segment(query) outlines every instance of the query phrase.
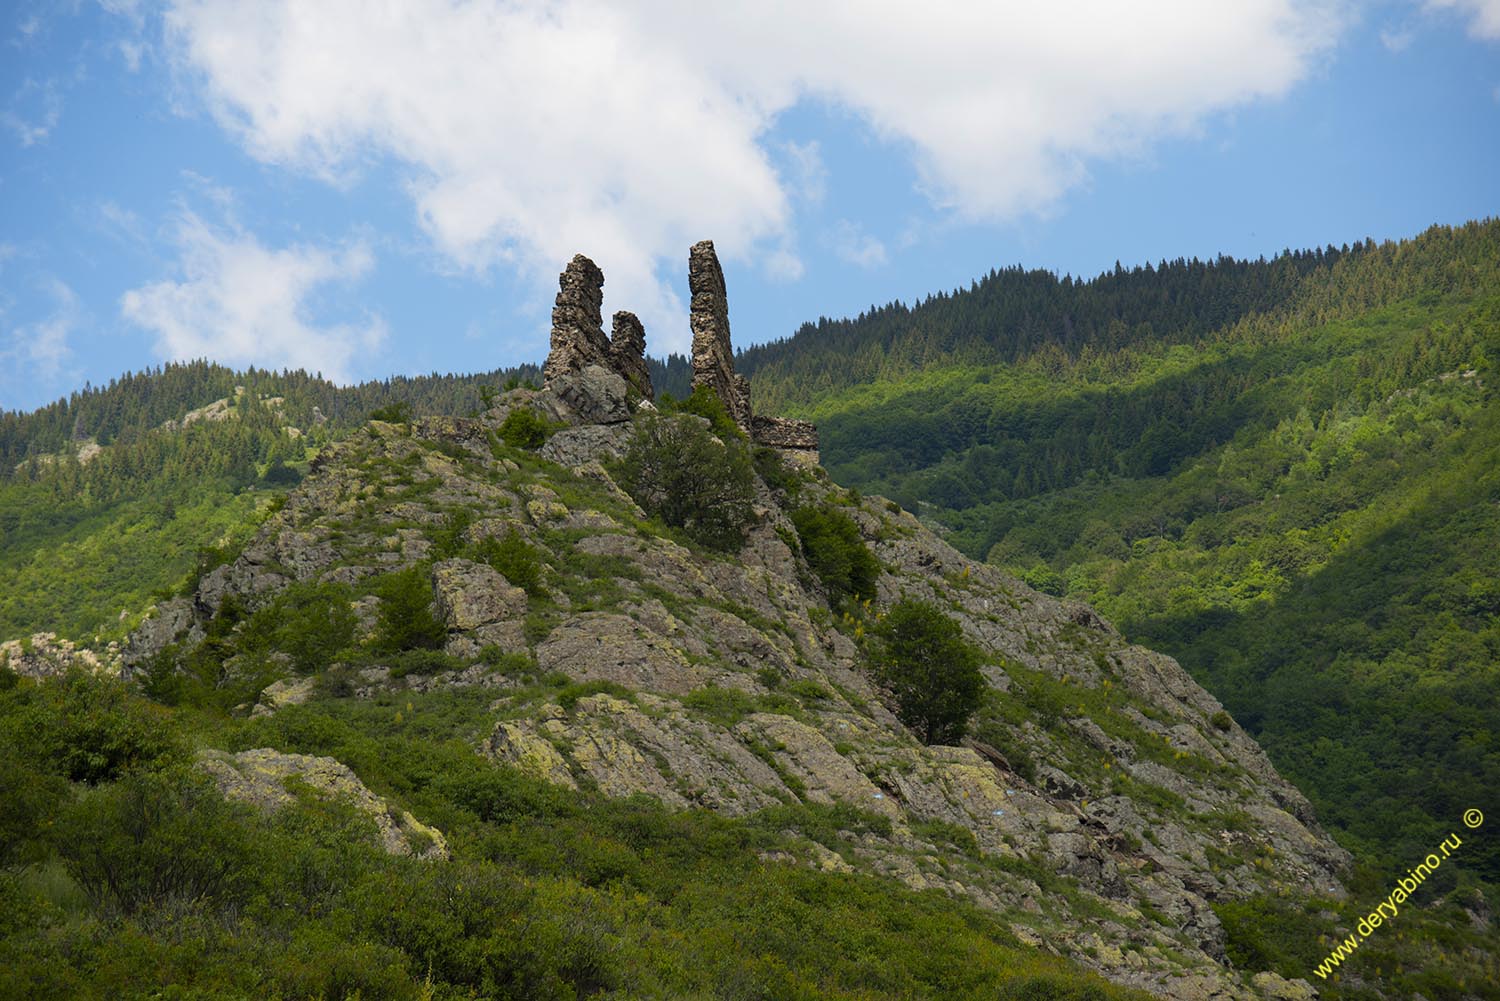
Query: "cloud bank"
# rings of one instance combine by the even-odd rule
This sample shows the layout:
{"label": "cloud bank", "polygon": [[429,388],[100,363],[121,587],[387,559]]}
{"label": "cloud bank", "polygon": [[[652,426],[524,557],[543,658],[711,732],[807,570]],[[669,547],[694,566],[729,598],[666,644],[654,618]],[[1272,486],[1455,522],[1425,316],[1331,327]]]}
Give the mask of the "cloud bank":
{"label": "cloud bank", "polygon": [[349,381],[357,356],[376,349],[386,335],[384,324],[376,317],[359,324],[339,323],[320,325],[310,318],[310,298],[324,284],[357,280],[371,271],[375,258],[361,243],[335,249],[305,246],[269,249],[248,233],[235,228],[215,228],[190,211],[178,219],[174,240],[180,252],[181,279],[155,282],[128,292],[121,298],[121,312],[127,320],[155,335],[158,354],[169,360],[189,360],[206,357],[233,366],[307,369],[337,381]]}
{"label": "cloud bank", "polygon": [[1192,0],[985,5],[960,0],[726,4],[655,0],[608,4],[589,0],[419,0],[377,6],[355,0],[174,1],[165,13],[167,48],[180,72],[200,89],[217,119],[258,159],[350,183],[371,160],[394,160],[407,171],[415,215],[437,249],[456,266],[481,272],[499,263],[531,275],[542,289],[574,251],[590,253],[607,272],[610,302],[642,313],[655,351],[685,348],[687,335],[678,288],[687,245],[708,235],[728,257],[754,262],[776,278],[801,275],[795,251],[794,204],[827,183],[805,149],[790,157],[768,137],[780,113],[809,100],[851,113],[876,139],[908,153],[935,211],[961,219],[993,221],[1046,211],[1086,177],[1089,162],[1140,154],[1164,136],[1189,132],[1216,112],[1284,94],[1307,74],[1341,29],[1333,0],[1248,0],[1218,5]]}

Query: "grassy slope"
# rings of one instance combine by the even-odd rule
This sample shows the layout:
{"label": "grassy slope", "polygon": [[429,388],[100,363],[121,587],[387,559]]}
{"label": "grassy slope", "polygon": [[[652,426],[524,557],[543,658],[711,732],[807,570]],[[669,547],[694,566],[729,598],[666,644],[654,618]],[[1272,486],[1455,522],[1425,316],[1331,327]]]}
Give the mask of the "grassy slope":
{"label": "grassy slope", "polygon": [[[39,631],[53,631],[66,638],[84,641],[119,639],[133,627],[156,595],[172,590],[192,573],[204,547],[236,548],[252,534],[273,493],[266,491],[239,493],[211,486],[202,488],[191,502],[165,510],[160,500],[124,501],[71,517],[47,529],[29,531],[0,545],[0,575],[9,583],[0,599],[0,637],[11,638]],[[13,498],[19,491],[13,487],[6,491]]]}

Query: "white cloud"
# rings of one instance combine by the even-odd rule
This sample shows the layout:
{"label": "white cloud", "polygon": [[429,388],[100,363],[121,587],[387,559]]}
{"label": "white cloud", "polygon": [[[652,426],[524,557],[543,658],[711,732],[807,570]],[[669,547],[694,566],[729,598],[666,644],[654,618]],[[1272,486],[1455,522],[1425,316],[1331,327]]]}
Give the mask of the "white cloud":
{"label": "white cloud", "polygon": [[763,270],[771,280],[784,283],[798,281],[805,274],[805,267],[799,256],[788,246],[782,246],[773,250],[764,257]]}
{"label": "white cloud", "polygon": [[805,201],[816,204],[822,201],[826,195],[828,170],[822,158],[820,144],[815,139],[804,143],[788,142],[782,147],[788,161],[791,187]]}
{"label": "white cloud", "polygon": [[30,147],[45,141],[61,119],[63,100],[55,81],[40,82],[28,78],[12,96],[7,108],[0,112],[0,123],[15,134],[23,147]]}
{"label": "white cloud", "polygon": [[1382,29],[1379,33],[1379,37],[1383,45],[1388,51],[1398,54],[1409,48],[1414,39],[1414,32],[1406,26],[1399,29]]}
{"label": "white cloud", "polygon": [[[73,354],[68,338],[83,322],[83,310],[75,293],[67,284],[55,278],[47,278],[42,281],[41,290],[51,301],[51,310],[41,319],[16,327],[10,331],[0,352],[0,368],[7,373],[3,383],[8,389],[10,383],[28,382],[33,391],[38,383],[48,387],[56,384]],[[14,302],[8,299],[0,313],[0,319],[7,315]]]}
{"label": "white cloud", "polygon": [[105,201],[98,206],[98,228],[114,239],[136,250],[148,249],[150,243],[140,217],[133,211],[125,208],[112,201]]}
{"label": "white cloud", "polygon": [[611,307],[633,308],[646,319],[654,350],[683,350],[688,336],[679,290],[687,245],[710,236],[727,258],[759,258],[768,272],[785,271],[792,197],[820,189],[795,151],[779,173],[768,136],[779,114],[805,100],[819,100],[852,116],[891,149],[911,157],[934,207],[959,219],[1000,220],[1047,210],[1086,176],[1089,161],[1136,154],[1164,135],[1190,130],[1215,111],[1287,93],[1338,35],[1341,0],[1244,0],[1231,4],[1176,0],[1128,4],[1089,0],[1021,7],[950,0],[822,4],[791,0],[744,4],[651,0],[622,4],[591,0],[418,0],[377,6],[355,0],[174,1],[166,15],[167,37],[177,65],[199,76],[214,114],[260,159],[343,180],[376,155],[407,164],[417,216],[442,254],[474,271],[505,261],[546,286],[574,251],[589,253],[606,270]]}
{"label": "white cloud", "polygon": [[887,263],[887,250],[882,241],[862,231],[858,225],[846,219],[838,222],[829,234],[829,241],[834,252],[840,259],[866,269],[876,268]]}
{"label": "white cloud", "polygon": [[1430,10],[1455,10],[1468,18],[1468,32],[1472,37],[1500,42],[1500,0],[1425,0],[1425,7]]}
{"label": "white cloud", "polygon": [[191,212],[182,213],[174,236],[181,254],[181,280],[155,282],[124,294],[120,310],[129,321],[155,334],[157,351],[163,359],[181,360],[207,357],[230,365],[303,368],[339,381],[350,378],[356,358],[376,349],[386,334],[380,318],[364,318],[358,323],[319,324],[309,317],[309,298],[326,283],[355,281],[370,272],[375,260],[366,246],[357,243],[334,249],[298,245],[279,249],[266,248],[254,236],[235,227],[215,228]]}

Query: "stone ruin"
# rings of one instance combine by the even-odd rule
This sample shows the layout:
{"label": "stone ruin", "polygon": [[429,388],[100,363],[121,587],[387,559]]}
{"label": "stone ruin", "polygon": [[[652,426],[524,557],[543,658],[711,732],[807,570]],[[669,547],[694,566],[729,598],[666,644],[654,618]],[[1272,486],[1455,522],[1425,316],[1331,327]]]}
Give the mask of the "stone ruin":
{"label": "stone ruin", "polygon": [[[577,254],[561,274],[553,315],[550,351],[543,370],[544,384],[583,419],[617,420],[622,410],[621,390],[647,402],[655,399],[644,354],[645,332],[636,315],[623,310],[614,314],[610,336],[606,338],[602,325],[603,273],[592,260]],[[719,396],[732,420],[757,444],[805,454],[817,462],[818,433],[811,422],[753,414],[748,380],[734,371],[725,280],[711,240],[694,244],[689,253],[690,319],[692,334],[692,388],[705,386]]]}

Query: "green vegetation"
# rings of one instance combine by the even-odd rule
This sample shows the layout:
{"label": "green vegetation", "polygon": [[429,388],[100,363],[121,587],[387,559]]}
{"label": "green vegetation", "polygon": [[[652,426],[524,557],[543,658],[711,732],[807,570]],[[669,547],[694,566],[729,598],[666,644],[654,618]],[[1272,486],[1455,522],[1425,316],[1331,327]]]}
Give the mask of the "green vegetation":
{"label": "green vegetation", "polygon": [[502,575],[514,586],[519,587],[534,596],[541,594],[542,564],[536,549],[525,541],[513,525],[504,536],[486,538],[476,546],[476,554]]}
{"label": "green vegetation", "polygon": [[410,650],[434,650],[442,646],[446,636],[446,627],[434,612],[432,605],[433,593],[425,568],[419,565],[386,576],[375,592],[380,598],[375,647],[379,652],[394,653]]}
{"label": "green vegetation", "polygon": [[[1479,958],[1487,936],[1483,929],[1475,928],[1465,908],[1478,899],[1471,887],[1454,890],[1451,878],[1444,886],[1420,889],[1414,900],[1403,905],[1399,914],[1362,941],[1357,950],[1331,977],[1321,978],[1315,972],[1333,948],[1353,933],[1360,920],[1390,891],[1371,884],[1353,900],[1341,901],[1322,899],[1296,900],[1272,895],[1216,903],[1214,909],[1225,931],[1227,956],[1239,969],[1274,970],[1287,978],[1300,977],[1317,986],[1320,997],[1338,1001],[1374,997],[1368,981],[1372,973],[1382,978],[1381,989],[1389,995],[1460,1001],[1465,997],[1498,998],[1500,987],[1494,968]],[[1450,901],[1438,904],[1438,897],[1447,892]]]}
{"label": "green vegetation", "polygon": [[791,512],[791,518],[798,534],[803,554],[828,593],[831,606],[838,610],[849,604],[873,599],[880,565],[863,541],[858,525],[848,514],[831,505],[799,507]]}
{"label": "green vegetation", "polygon": [[[0,696],[0,760],[8,792],[0,801],[6,855],[0,863],[0,996],[100,999],[156,996],[378,999],[707,997],[733,992],[792,999],[992,998],[1143,999],[1016,942],[1002,919],[940,893],[914,894],[878,879],[758,860],[761,851],[799,852],[808,840],[843,847],[841,832],[891,833],[888,819],[841,806],[798,805],[737,821],[698,810],[673,814],[645,799],[615,800],[569,791],[493,765],[470,750],[492,695],[454,691],[389,700],[334,700],[283,709],[273,718],[243,721],[160,710],[105,678],[79,677],[37,684],[13,679]],[[372,824],[348,806],[307,793],[270,815],[222,800],[207,779],[183,763],[187,746],[204,742],[229,750],[268,746],[343,759],[376,791],[444,830],[454,857],[443,864],[390,856],[377,849]],[[68,760],[96,757],[99,735],[69,715],[74,700],[152,722],[129,765],[97,772],[91,785],[70,775]]]}
{"label": "green vegetation", "polygon": [[[302,372],[236,371],[202,361],[128,374],[106,386],[86,388],[33,413],[0,412],[0,574],[8,583],[0,592],[0,638],[48,630],[79,641],[119,639],[135,626],[152,600],[178,591],[195,572],[199,549],[238,550],[283,492],[300,480],[318,450],[364,424],[372,410],[406,421],[414,414],[459,414],[479,412],[481,387],[536,377],[535,366],[469,376],[398,377],[344,388]],[[167,424],[221,399],[231,401],[221,420],[199,419],[175,428]]]}
{"label": "green vegetation", "polygon": [[964,639],[960,625],[934,604],[905,598],[891,607],[872,629],[872,665],[895,698],[897,716],[926,744],[954,744],[964,735],[969,720],[981,703],[986,684],[979,669],[983,653]]}
{"label": "green vegetation", "polygon": [[753,505],[754,474],[749,448],[741,434],[717,439],[698,420],[689,416],[665,417],[650,415],[639,418],[623,458],[611,469],[614,476],[641,508],[670,527],[680,529],[698,544],[724,552],[739,549],[754,518]]}
{"label": "green vegetation", "polygon": [[291,584],[249,618],[238,639],[237,647],[242,651],[263,656],[278,652],[286,656],[292,669],[299,674],[310,674],[324,669],[354,642],[357,624],[352,608],[353,592],[347,585],[307,582]]}
{"label": "green vegetation", "polygon": [[501,440],[513,447],[534,450],[540,448],[557,427],[531,410],[524,407],[517,407],[508,414],[498,430]]}
{"label": "green vegetation", "polygon": [[[1048,592],[1089,601],[1134,640],[1176,656],[1311,798],[1320,817],[1363,861],[1397,875],[1449,831],[1463,810],[1500,786],[1500,709],[1492,682],[1500,644],[1500,504],[1500,221],[1437,228],[1405,243],[1287,254],[1269,262],[1174,262],[1077,281],[1038,272],[995,272],[970,289],[819,326],[744,355],[759,400],[819,421],[824,462],[837,481],[892,497],[943,530],[954,544]],[[1500,846],[1479,844],[1456,865],[1500,881]]]}
{"label": "green vegetation", "polygon": [[369,415],[371,420],[386,422],[396,424],[409,424],[413,417],[410,404],[405,401],[398,401],[373,410]]}
{"label": "green vegetation", "polygon": [[675,399],[669,394],[662,397],[660,411],[667,414],[691,414],[708,420],[711,433],[726,441],[733,439],[745,439],[744,432],[735,424],[718,395],[706,386],[700,385],[692,390],[684,399]]}

